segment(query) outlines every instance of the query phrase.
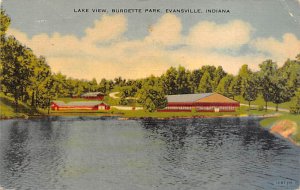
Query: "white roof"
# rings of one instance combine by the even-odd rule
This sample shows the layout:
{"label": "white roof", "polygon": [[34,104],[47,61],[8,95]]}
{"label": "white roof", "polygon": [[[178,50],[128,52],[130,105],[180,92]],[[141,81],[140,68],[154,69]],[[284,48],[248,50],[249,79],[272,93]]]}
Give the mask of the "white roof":
{"label": "white roof", "polygon": [[87,92],[89,93],[85,93],[80,96],[82,97],[96,97],[100,95],[105,95],[101,92]]}
{"label": "white roof", "polygon": [[166,96],[169,103],[170,102],[194,102],[205,97],[212,95],[214,93],[201,93],[199,94],[186,94],[174,95],[170,95]]}
{"label": "white roof", "polygon": [[104,103],[105,102],[99,101],[75,101],[66,103],[62,101],[54,101],[52,102],[59,106],[96,106],[102,104],[108,105]]}

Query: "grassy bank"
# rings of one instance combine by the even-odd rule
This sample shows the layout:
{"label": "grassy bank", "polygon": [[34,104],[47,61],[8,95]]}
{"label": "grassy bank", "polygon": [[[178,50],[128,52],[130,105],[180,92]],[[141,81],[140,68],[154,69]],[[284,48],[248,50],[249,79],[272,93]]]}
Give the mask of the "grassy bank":
{"label": "grassy bank", "polygon": [[45,111],[41,110],[40,110],[33,112],[31,108],[26,104],[22,102],[19,102],[18,111],[16,111],[15,106],[14,100],[12,97],[6,96],[2,93],[0,93],[0,119],[20,118],[27,118],[32,115],[41,115],[45,113]]}
{"label": "grassy bank", "polygon": [[[151,112],[145,112],[144,110],[128,111],[122,111],[124,117],[130,117],[128,118],[135,117],[146,117],[161,118],[165,118],[184,117],[212,117],[231,116],[240,116],[253,115],[257,115],[257,113],[253,110],[252,110],[248,112],[245,108],[246,107],[241,107],[240,109],[235,112],[189,112],[155,112],[149,113]],[[261,112],[260,114],[266,114],[265,112]]]}
{"label": "grassy bank", "polygon": [[143,110],[118,110],[113,108],[113,109],[106,111],[101,110],[97,111],[83,111],[79,110],[65,111],[51,111],[50,115],[57,115],[55,116],[64,115],[95,115],[99,116],[103,115],[107,116],[112,115],[116,115],[128,118],[142,118],[146,117],[159,118],[165,118],[186,117],[217,117],[230,116],[234,117],[241,116],[264,116],[276,114],[277,112],[269,110],[270,111],[259,111],[254,109],[248,110],[248,107],[244,106],[242,106],[235,112],[147,112]]}
{"label": "grassy bank", "polygon": [[[274,127],[280,122],[283,121],[287,121],[295,123],[296,130],[295,128],[290,136],[291,140],[298,144],[300,144],[300,122],[299,115],[287,114],[283,114],[277,117],[271,118],[269,118],[263,119],[260,123],[262,127],[267,128],[270,130]],[[286,127],[288,126],[282,126],[282,128]],[[282,129],[285,130],[289,130],[287,129]]]}
{"label": "grassy bank", "polygon": [[[119,116],[123,118],[179,118],[206,117],[239,117],[254,116],[258,116],[267,117],[260,122],[262,127],[267,128],[272,132],[274,126],[278,128],[278,125],[282,125],[279,134],[282,132],[281,135],[288,130],[289,125],[289,123],[293,123],[293,131],[287,138],[300,145],[300,122],[299,115],[295,115],[282,112],[277,112],[272,110],[264,111],[260,111],[256,108],[252,108],[250,109],[246,106],[242,106],[235,111],[237,112],[169,112],[148,112],[144,110],[118,110],[114,108],[110,110],[101,110],[95,111],[89,110],[85,111],[79,110],[54,111],[50,111],[50,115],[55,116]],[[16,112],[13,98],[0,93],[0,119],[21,118],[27,118],[31,116],[38,115],[45,115],[47,114],[45,110],[38,110],[33,113],[31,107],[25,103],[19,102],[18,112]],[[60,99],[66,102],[74,100],[70,98]],[[287,123],[287,126],[285,126],[281,123]],[[282,122],[279,124],[277,123]]]}
{"label": "grassy bank", "polygon": [[[121,110],[113,109],[106,111],[102,110],[94,111],[89,110],[85,111],[79,110],[54,111],[50,111],[50,115],[61,116],[86,116],[90,115],[95,116],[121,116],[127,118],[142,118],[146,117],[159,118],[164,118],[187,117],[230,117],[253,116],[268,116],[276,114],[281,112],[276,112],[272,110],[264,111],[260,111],[256,108],[252,108],[249,110],[247,106],[242,106],[235,111],[237,112],[221,112],[217,113],[213,112],[153,112],[149,112],[142,110]],[[14,108],[14,102],[13,98],[0,94],[0,116],[2,119],[23,117],[27,117],[31,115],[38,114],[42,115],[46,114],[46,110],[41,110],[37,113],[32,113],[30,106],[27,105],[21,102],[19,104],[19,112],[17,113]],[[72,98],[60,98],[58,99],[66,102],[73,101],[75,100]],[[76,102],[81,100],[87,101],[84,99],[75,99]]]}

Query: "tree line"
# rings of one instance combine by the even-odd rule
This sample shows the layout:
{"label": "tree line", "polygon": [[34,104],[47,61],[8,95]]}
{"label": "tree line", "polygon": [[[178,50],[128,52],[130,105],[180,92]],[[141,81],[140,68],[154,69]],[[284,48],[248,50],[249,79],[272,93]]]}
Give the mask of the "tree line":
{"label": "tree line", "polygon": [[[129,83],[125,83],[121,90],[121,99],[126,101],[126,97],[138,97],[138,101],[142,103],[146,109],[151,110],[154,106],[154,110],[165,106],[164,104],[151,101],[157,99],[150,97],[155,97],[158,93],[162,98],[166,95],[217,92],[233,99],[237,96],[241,96],[247,101],[250,107],[251,102],[254,101],[261,95],[265,102],[265,108],[266,110],[269,102],[273,102],[276,106],[276,110],[278,110],[278,104],[290,101],[292,97],[300,98],[299,94],[300,92],[300,56],[299,54],[295,60],[288,59],[280,69],[277,64],[271,60],[263,61],[259,66],[260,70],[255,72],[249,69],[248,65],[243,65],[236,76],[226,73],[221,66],[216,67],[207,65],[195,70],[188,70],[182,66],[169,68],[165,73],[158,77],[152,76],[144,79],[132,81]],[[295,105],[299,112],[300,105],[296,104]],[[147,99],[151,99],[145,105]]]}
{"label": "tree line", "polygon": [[297,102],[293,108],[294,112],[299,113],[300,107],[300,54],[293,60],[288,59],[280,69],[277,64],[271,60],[263,61],[259,66],[259,71],[253,71],[249,69],[248,65],[243,65],[236,76],[226,73],[220,65],[218,67],[206,65],[194,70],[189,70],[182,66],[170,68],[160,76],[152,76],[141,79],[133,80],[128,80],[118,77],[113,80],[102,79],[98,83],[96,79],[88,80],[70,78],[60,73],[53,73],[44,56],[36,56],[32,50],[19,42],[15,37],[5,35],[10,23],[10,19],[1,8],[1,23],[0,27],[1,43],[0,76],[1,92],[14,98],[17,110],[19,101],[29,104],[34,111],[38,108],[49,109],[50,101],[62,97],[69,97],[78,96],[85,92],[102,92],[106,94],[116,87],[120,92],[120,104],[127,105],[127,97],[135,97],[140,104],[147,110],[151,112],[164,107],[167,103],[165,95],[216,92],[234,99],[237,96],[242,96],[250,105],[260,94],[265,102],[265,109],[267,109],[268,102],[272,102],[276,104],[278,109],[278,104],[289,101],[292,97],[296,96]]}
{"label": "tree line", "polygon": [[6,14],[2,8],[0,22],[1,20],[0,31],[0,47],[1,51],[0,56],[0,82],[1,92],[14,98],[16,111],[18,111],[18,105],[20,101],[30,105],[33,111],[36,111],[38,107],[44,109],[49,107],[50,101],[57,98],[62,97],[78,96],[84,92],[93,91],[100,91],[104,93],[108,90],[112,89],[113,81],[109,81],[104,79],[98,84],[96,79],[90,80],[82,80],[70,78],[60,73],[53,73],[50,67],[47,63],[46,58],[42,56],[36,56],[32,50],[19,42],[14,36],[7,36],[6,32],[10,24],[10,19]]}

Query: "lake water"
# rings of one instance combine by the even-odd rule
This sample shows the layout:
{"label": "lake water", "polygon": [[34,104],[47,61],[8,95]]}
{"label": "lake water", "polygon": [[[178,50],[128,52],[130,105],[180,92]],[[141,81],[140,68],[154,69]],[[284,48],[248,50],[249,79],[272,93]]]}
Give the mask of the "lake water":
{"label": "lake water", "polygon": [[170,120],[118,120],[118,118],[102,117],[52,117],[27,120],[9,120],[1,121],[0,132],[0,184],[4,189],[37,190],[92,190],[97,189],[110,190],[127,190],[178,189],[182,190],[195,189],[229,189],[233,190],[250,189],[295,189],[299,188],[300,170],[300,148],[285,140],[275,136],[260,127],[257,118],[178,119]]}

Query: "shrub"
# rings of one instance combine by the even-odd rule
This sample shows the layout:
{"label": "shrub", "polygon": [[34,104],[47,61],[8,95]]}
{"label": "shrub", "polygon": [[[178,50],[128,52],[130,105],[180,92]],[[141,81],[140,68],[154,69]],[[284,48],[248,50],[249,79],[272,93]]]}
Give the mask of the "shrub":
{"label": "shrub", "polygon": [[260,105],[258,107],[258,111],[263,111],[264,110],[264,106]]}
{"label": "shrub", "polygon": [[290,113],[295,114],[300,114],[300,107],[296,106],[292,106],[294,107],[290,107]]}

